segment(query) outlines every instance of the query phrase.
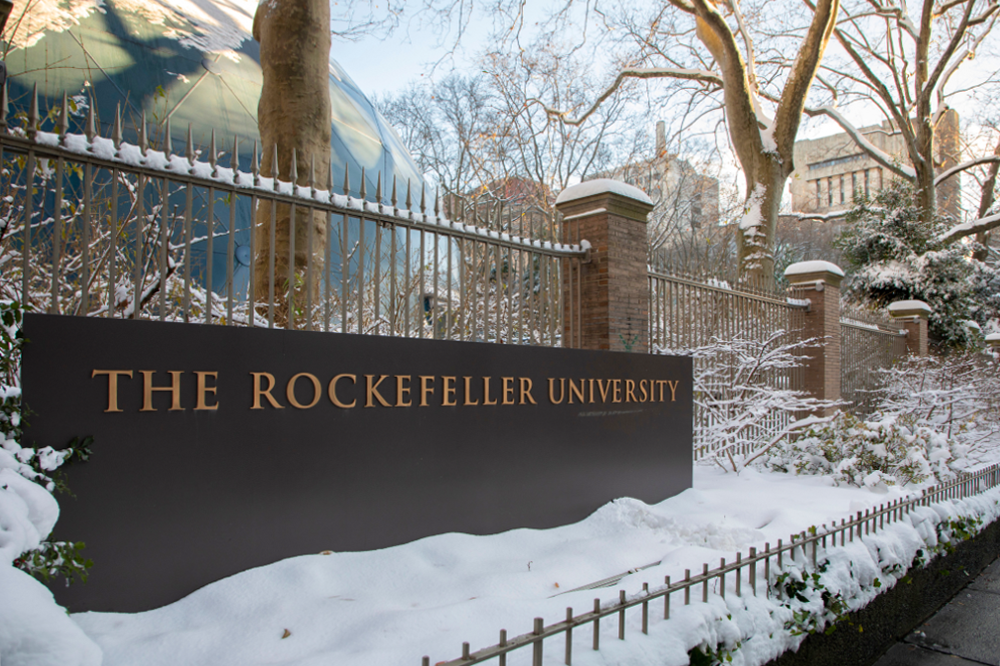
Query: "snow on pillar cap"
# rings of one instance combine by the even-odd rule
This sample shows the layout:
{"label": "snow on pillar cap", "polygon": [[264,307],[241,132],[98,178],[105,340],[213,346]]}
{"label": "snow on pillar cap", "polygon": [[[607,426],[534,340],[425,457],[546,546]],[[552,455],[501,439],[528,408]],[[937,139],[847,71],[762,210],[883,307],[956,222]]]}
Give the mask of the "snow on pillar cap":
{"label": "snow on pillar cap", "polygon": [[992,347],[1000,347],[1000,333],[992,333],[985,336],[985,342]]}
{"label": "snow on pillar cap", "polygon": [[916,316],[925,318],[932,312],[932,308],[925,302],[918,300],[905,300],[894,302],[888,306],[888,311],[891,316],[899,318],[901,317]]}
{"label": "snow on pillar cap", "polygon": [[829,273],[840,278],[844,278],[844,273],[837,265],[827,261],[817,260],[792,263],[786,268],[784,272],[785,277],[789,278],[794,276],[809,275],[820,273]]}
{"label": "snow on pillar cap", "polygon": [[616,194],[653,207],[653,203],[647,194],[638,188],[619,181],[608,179],[594,179],[596,180],[585,181],[565,189],[558,196],[556,200],[557,205],[601,194]]}
{"label": "snow on pillar cap", "polygon": [[784,274],[790,283],[801,285],[815,284],[816,291],[822,291],[826,284],[838,289],[844,276],[843,271],[836,265],[828,261],[817,260],[793,263],[785,269]]}

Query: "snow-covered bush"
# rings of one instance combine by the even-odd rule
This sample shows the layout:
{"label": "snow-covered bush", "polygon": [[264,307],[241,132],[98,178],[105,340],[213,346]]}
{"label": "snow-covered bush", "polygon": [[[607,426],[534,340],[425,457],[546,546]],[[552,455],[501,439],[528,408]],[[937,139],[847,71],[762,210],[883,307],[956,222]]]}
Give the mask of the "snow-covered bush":
{"label": "snow-covered bush", "polygon": [[82,556],[83,543],[47,541],[58,515],[58,505],[52,494],[56,490],[67,490],[63,478],[56,470],[71,458],[85,460],[89,455],[89,438],[73,441],[66,449],[56,450],[49,446],[38,449],[21,446],[23,419],[19,382],[22,310],[17,302],[0,302],[0,566],[10,563],[44,581],[61,574],[70,584],[76,576],[86,581],[86,571],[91,562]]}
{"label": "snow-covered bush", "polygon": [[784,442],[771,450],[766,462],[773,469],[804,474],[831,474],[836,482],[869,487],[920,482],[932,477],[935,482],[946,481],[975,463],[986,449],[1000,445],[1000,380],[997,361],[987,355],[970,352],[920,358],[914,357],[882,372],[884,382],[876,412],[862,420],[843,413],[833,421],[812,428],[796,439]]}
{"label": "snow-covered bush", "polygon": [[999,300],[987,292],[1000,285],[995,267],[971,259],[969,246],[960,242],[941,247],[936,239],[953,225],[943,218],[929,222],[922,220],[911,185],[897,180],[871,197],[860,196],[847,216],[847,225],[836,242],[847,264],[847,277],[843,288],[846,299],[884,309],[893,301],[916,299],[928,303],[933,310],[929,320],[929,330],[933,343],[943,348],[974,348],[982,345],[979,334],[964,324],[971,319],[983,327],[997,318]]}
{"label": "snow-covered bush", "polygon": [[936,472],[939,479],[954,476],[946,464],[953,460],[946,436],[930,428],[922,427],[895,417],[887,417],[881,420],[861,420],[842,412],[832,421],[810,429],[797,439],[783,443],[773,449],[767,463],[774,470],[807,474],[831,474],[836,482],[863,487],[873,487],[922,482]]}
{"label": "snow-covered bush", "polygon": [[738,334],[732,339],[713,338],[708,345],[686,350],[657,350],[661,353],[689,355],[694,359],[693,393],[695,408],[695,447],[727,469],[737,472],[793,433],[826,420],[809,415],[834,406],[834,402],[815,399],[793,387],[792,372],[801,365],[804,350],[821,344],[818,340],[789,341],[787,331],[777,330],[758,340]]}

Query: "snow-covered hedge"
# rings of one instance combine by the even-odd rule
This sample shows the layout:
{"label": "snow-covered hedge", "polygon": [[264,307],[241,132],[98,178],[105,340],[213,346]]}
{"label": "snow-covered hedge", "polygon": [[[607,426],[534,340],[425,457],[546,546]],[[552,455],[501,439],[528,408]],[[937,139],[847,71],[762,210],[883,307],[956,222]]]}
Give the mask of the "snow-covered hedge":
{"label": "snow-covered hedge", "polygon": [[22,313],[18,303],[0,301],[0,662],[5,666],[98,666],[102,661],[101,651],[77,626],[55,602],[51,592],[35,578],[47,579],[61,573],[70,581],[75,573],[84,575],[89,564],[80,553],[83,544],[46,541],[60,514],[53,492],[60,483],[54,471],[77,451],[83,452],[81,445],[61,452],[48,447],[38,450],[21,446],[20,439],[23,422],[19,383],[19,365]]}
{"label": "snow-covered hedge", "polygon": [[885,383],[877,410],[863,420],[842,413],[833,421],[811,428],[799,437],[787,439],[770,451],[765,463],[773,469],[804,474],[829,474],[839,483],[871,487],[922,482],[928,479],[940,483],[975,465],[989,449],[1000,447],[1000,379],[997,361],[987,355],[976,353],[953,353],[943,357],[912,358],[883,372]]}

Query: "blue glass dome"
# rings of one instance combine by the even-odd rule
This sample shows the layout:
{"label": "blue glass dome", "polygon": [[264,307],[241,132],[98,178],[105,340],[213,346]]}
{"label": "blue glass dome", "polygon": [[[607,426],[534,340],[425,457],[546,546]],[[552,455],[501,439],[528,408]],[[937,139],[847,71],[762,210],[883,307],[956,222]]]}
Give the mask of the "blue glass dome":
{"label": "blue glass dome", "polygon": [[[185,139],[188,123],[193,127],[195,142],[205,149],[212,129],[217,131],[220,150],[231,146],[233,134],[240,137],[242,160],[248,159],[252,141],[258,138],[256,112],[262,81],[259,46],[249,33],[257,0],[80,0],[32,0],[29,10],[27,0],[17,0],[3,36],[10,46],[5,59],[10,73],[12,105],[20,106],[35,83],[52,104],[65,92],[83,94],[94,100],[106,136],[117,104],[121,104],[125,116],[135,118],[145,109],[149,123],[162,126],[169,115],[175,144]],[[388,184],[394,175],[402,182],[420,183],[421,173],[398,136],[337,62],[330,58],[330,96],[332,104],[332,153],[336,188],[343,182],[345,165],[350,165],[353,194],[359,191],[361,166],[366,169],[368,191],[372,193],[379,171]]]}
{"label": "blue glass dome", "polygon": [[[16,0],[5,33],[12,110],[25,109],[33,86],[38,85],[43,111],[58,104],[63,92],[94,105],[102,136],[109,136],[117,105],[121,105],[128,140],[136,135],[128,130],[145,110],[152,141],[161,142],[166,120],[169,116],[174,151],[183,151],[190,124],[196,148],[207,149],[212,129],[216,130],[218,150],[231,150],[234,135],[240,138],[240,167],[249,172],[253,140],[259,140],[256,115],[262,80],[259,45],[250,33],[257,0],[29,0]],[[352,195],[359,196],[362,166],[365,170],[367,191],[370,199],[380,172],[387,187],[394,175],[403,189],[408,179],[418,192],[423,177],[399,137],[336,61],[330,58],[333,183],[339,193],[348,168]],[[249,274],[249,206],[240,206],[235,260],[237,289],[243,291]],[[226,283],[224,248],[214,247],[213,287],[220,290]],[[197,244],[192,248],[192,260],[204,266],[204,247]],[[73,120],[71,131],[82,131],[82,111]]]}

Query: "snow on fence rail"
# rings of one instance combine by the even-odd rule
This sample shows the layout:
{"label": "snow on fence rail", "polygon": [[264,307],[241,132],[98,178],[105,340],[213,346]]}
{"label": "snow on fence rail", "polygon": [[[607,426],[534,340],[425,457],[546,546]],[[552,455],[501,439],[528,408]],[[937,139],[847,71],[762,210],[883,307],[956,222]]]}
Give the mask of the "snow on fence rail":
{"label": "snow on fence rail", "polygon": [[[1000,465],[995,465],[927,489],[911,499],[900,499],[857,514],[852,520],[842,519],[839,525],[823,526],[791,535],[787,543],[779,539],[775,548],[766,542],[763,552],[751,547],[746,555],[737,551],[734,562],[721,559],[719,566],[712,568],[705,562],[701,573],[692,575],[688,568],[683,580],[672,582],[668,575],[662,586],[652,588],[643,582],[643,592],[630,598],[620,589],[617,600],[606,603],[595,597],[593,610],[575,616],[572,608],[566,608],[566,619],[546,626],[543,618],[534,618],[532,632],[508,639],[506,629],[499,630],[499,643],[471,653],[469,643],[463,643],[461,658],[436,662],[436,666],[468,666],[496,659],[499,666],[507,666],[507,654],[531,645],[533,666],[542,666],[545,639],[564,634],[564,664],[571,666],[574,647],[574,630],[591,625],[590,647],[594,650],[600,649],[600,620],[617,615],[617,638],[626,639],[626,611],[640,608],[642,634],[649,633],[651,603],[662,599],[662,618],[669,621],[671,612],[671,594],[682,593],[684,606],[691,605],[692,590],[699,591],[702,603],[708,602],[711,595],[726,598],[727,589],[737,596],[762,594],[771,597],[772,582],[783,567],[785,557],[794,561],[798,553],[815,568],[821,554],[829,545],[836,548],[838,537],[842,546],[876,532],[908,515],[914,508],[979,494],[1000,485]],[[611,579],[609,587],[638,569]],[[430,656],[423,656],[421,666],[431,666]]]}
{"label": "snow on fence rail", "polygon": [[[214,131],[205,162],[199,159],[189,131],[183,156],[172,152],[169,116],[161,129],[160,150],[150,149],[145,115],[135,125],[136,145],[124,142],[121,118],[116,116],[110,138],[99,137],[92,104],[88,107],[84,134],[70,134],[67,98],[58,111],[41,118],[36,88],[22,129],[8,125],[5,87],[0,124],[0,160],[4,165],[0,259],[6,274],[2,294],[51,313],[240,325],[550,345],[562,345],[564,300],[578,298],[579,261],[586,253],[582,243],[561,244],[552,237],[552,225],[528,225],[535,238],[512,234],[526,226],[497,208],[495,224],[486,228],[447,219],[423,184],[379,184],[369,201],[362,167],[361,198],[351,197],[348,167],[342,194],[335,194],[333,183],[313,182],[314,165],[291,166],[288,182],[260,171],[256,140],[249,173],[239,170],[240,143],[234,137],[229,167],[219,164]],[[279,209],[316,221],[307,225],[305,267],[295,268],[296,233],[276,257],[274,227],[282,225]],[[40,131],[47,119],[54,122],[54,132]]]}

